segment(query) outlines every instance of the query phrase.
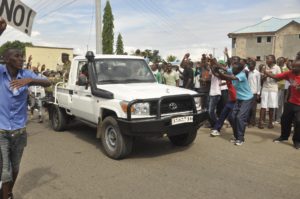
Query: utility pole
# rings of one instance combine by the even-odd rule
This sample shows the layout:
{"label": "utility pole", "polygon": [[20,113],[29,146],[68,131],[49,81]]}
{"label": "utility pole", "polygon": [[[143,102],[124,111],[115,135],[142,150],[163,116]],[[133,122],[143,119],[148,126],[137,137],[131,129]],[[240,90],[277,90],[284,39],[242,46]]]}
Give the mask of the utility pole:
{"label": "utility pole", "polygon": [[96,54],[102,54],[102,25],[101,8],[101,0],[95,0],[96,17],[96,47]]}
{"label": "utility pole", "polygon": [[216,48],[213,48],[213,57],[215,57],[215,52]]}

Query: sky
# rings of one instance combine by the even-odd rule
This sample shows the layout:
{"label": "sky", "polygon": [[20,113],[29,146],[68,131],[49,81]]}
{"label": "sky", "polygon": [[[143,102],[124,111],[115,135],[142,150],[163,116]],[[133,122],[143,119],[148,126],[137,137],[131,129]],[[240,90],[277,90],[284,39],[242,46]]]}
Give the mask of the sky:
{"label": "sky", "polygon": [[[192,60],[199,60],[202,54],[215,53],[216,58],[223,58],[223,48],[227,46],[230,50],[231,40],[227,37],[228,33],[273,17],[285,18],[296,17],[300,17],[300,0],[204,0],[110,0],[114,17],[114,24],[115,42],[119,32],[122,35],[125,49],[129,54],[133,53],[136,49],[155,49],[159,50],[161,56],[165,58],[169,55],[174,55],[180,60],[185,53],[190,52]],[[0,38],[0,45],[8,41],[18,40],[22,41],[31,42],[35,45],[44,46],[74,48],[75,54],[85,54],[86,49],[95,51],[95,0],[23,0],[21,1],[37,12],[34,22],[31,37],[9,26]],[[102,12],[104,8],[106,0],[102,0]]]}

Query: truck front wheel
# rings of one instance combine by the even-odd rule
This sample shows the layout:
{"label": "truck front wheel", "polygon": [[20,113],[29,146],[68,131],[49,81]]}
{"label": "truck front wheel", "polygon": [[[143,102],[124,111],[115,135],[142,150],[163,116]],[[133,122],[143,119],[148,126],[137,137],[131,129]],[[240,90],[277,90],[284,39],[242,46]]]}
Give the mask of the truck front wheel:
{"label": "truck front wheel", "polygon": [[51,122],[52,128],[56,131],[62,131],[66,129],[67,121],[67,116],[64,110],[60,108],[57,106],[53,106],[51,110]]}
{"label": "truck front wheel", "polygon": [[170,141],[176,146],[187,146],[191,144],[195,139],[197,135],[197,130],[194,130],[188,133],[180,134],[181,135],[168,136]]}
{"label": "truck front wheel", "polygon": [[132,150],[132,137],[127,136],[122,134],[120,130],[117,122],[115,118],[110,116],[105,118],[102,124],[101,131],[101,139],[104,150],[108,157],[109,157],[113,159],[119,159],[123,158],[128,155],[129,155]]}

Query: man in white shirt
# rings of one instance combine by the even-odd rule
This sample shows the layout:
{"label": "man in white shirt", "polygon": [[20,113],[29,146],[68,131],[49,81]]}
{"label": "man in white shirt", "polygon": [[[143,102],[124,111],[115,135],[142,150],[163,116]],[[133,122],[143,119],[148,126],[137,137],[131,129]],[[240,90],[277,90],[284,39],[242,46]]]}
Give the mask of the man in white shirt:
{"label": "man in white shirt", "polygon": [[254,96],[253,98],[252,109],[251,109],[248,123],[249,125],[254,126],[256,125],[256,116],[257,102],[257,98],[259,97],[261,90],[261,75],[259,71],[255,69],[256,65],[256,61],[252,60],[250,60],[249,65],[248,79],[249,85]]}
{"label": "man in white shirt", "polygon": [[212,74],[211,78],[211,82],[209,94],[209,103],[208,110],[210,118],[210,123],[212,128],[214,126],[217,120],[216,109],[221,97],[221,91],[220,84],[221,86],[221,81],[219,78]]}
{"label": "man in white shirt", "polygon": [[[269,109],[269,121],[268,128],[270,129],[274,128],[273,123],[274,110],[279,107],[278,106],[278,84],[274,79],[267,77],[263,77],[264,81],[262,90],[261,95],[261,105],[260,118],[258,128],[263,129],[264,127],[262,122],[265,117],[266,111],[266,109]],[[269,55],[266,62],[267,66],[266,71],[270,72],[274,75],[281,73],[281,71],[280,67],[276,65],[276,59],[274,55]]]}

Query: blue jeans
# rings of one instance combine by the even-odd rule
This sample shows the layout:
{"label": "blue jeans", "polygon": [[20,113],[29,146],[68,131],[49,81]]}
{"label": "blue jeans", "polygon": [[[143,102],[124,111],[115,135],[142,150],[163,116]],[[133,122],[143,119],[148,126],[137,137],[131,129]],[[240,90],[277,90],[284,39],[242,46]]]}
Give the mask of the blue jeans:
{"label": "blue jeans", "polygon": [[2,168],[1,173],[1,179],[3,183],[9,182],[13,180],[12,173],[14,172],[18,172],[24,148],[26,146],[27,142],[27,135],[25,127],[24,129],[20,129],[12,131],[0,130],[0,147],[1,157],[2,159],[0,163]]}
{"label": "blue jeans", "polygon": [[224,123],[224,122],[226,119],[231,113],[233,109],[235,102],[229,101],[225,106],[222,111],[219,118],[216,123],[213,129],[219,131],[220,131]]}
{"label": "blue jeans", "polygon": [[219,95],[215,96],[209,96],[209,106],[208,110],[210,118],[210,123],[212,127],[214,126],[217,121],[216,109],[221,97],[222,96]]}
{"label": "blue jeans", "polygon": [[252,105],[252,99],[248,100],[237,100],[232,111],[232,113],[229,119],[233,129],[235,139],[242,141],[244,141],[244,136],[248,118],[249,118],[249,113],[251,109]]}

